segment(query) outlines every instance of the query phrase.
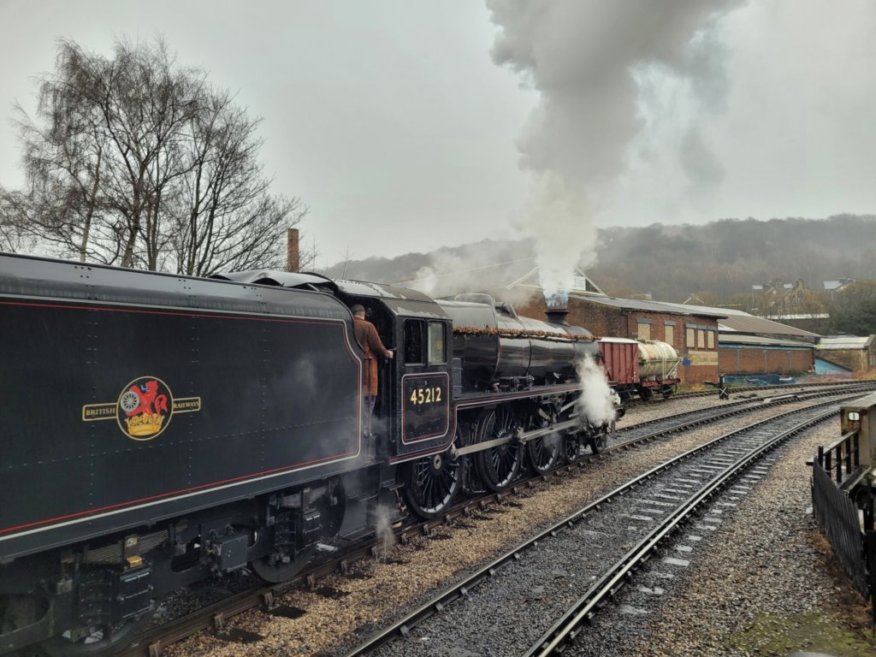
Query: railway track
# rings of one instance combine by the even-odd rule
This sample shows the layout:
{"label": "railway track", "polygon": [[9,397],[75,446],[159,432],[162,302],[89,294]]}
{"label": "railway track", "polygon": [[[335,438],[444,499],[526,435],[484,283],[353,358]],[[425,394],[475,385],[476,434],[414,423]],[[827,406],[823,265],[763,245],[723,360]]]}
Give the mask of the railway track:
{"label": "railway track", "polygon": [[[620,444],[629,441],[635,442],[640,438],[648,439],[682,431],[749,412],[753,409],[757,409],[784,404],[794,400],[801,401],[820,397],[826,394],[840,394],[835,387],[815,391],[793,392],[766,398],[762,397],[725,402],[718,406],[694,410],[663,417],[646,420],[631,426],[617,429],[612,435],[612,442]],[[872,390],[876,385],[871,382],[843,388],[842,393]]]}
{"label": "railway track", "polygon": [[[441,644],[451,649],[489,645],[495,654],[549,655],[559,651],[579,633],[579,628],[630,579],[635,570],[699,509],[768,451],[808,427],[835,415],[835,401],[828,401],[805,411],[794,411],[739,429],[667,461],[585,506],[543,532],[512,549],[348,652],[346,656],[431,654],[429,646]],[[529,619],[523,623],[508,623],[508,618]],[[538,614],[530,613],[533,602],[538,603]],[[576,592],[591,582],[582,596]],[[534,580],[532,572],[542,574]]]}
{"label": "railway track", "polygon": [[[735,386],[728,388],[728,392],[731,396],[740,394],[773,391],[782,391],[786,393],[799,392],[799,389],[807,389],[818,388],[822,389],[831,388],[841,389],[850,385],[857,384],[843,381],[826,383],[818,382],[772,385]],[[656,395],[646,403],[636,398],[631,399],[627,403],[635,406],[649,403],[703,397],[716,396],[718,391],[717,386],[713,389],[698,391],[677,392],[666,398]]]}
{"label": "railway track", "polygon": [[[227,620],[237,614],[252,609],[260,609],[269,615],[288,616],[294,612],[276,601],[285,593],[298,587],[317,588],[320,580],[330,573],[348,573],[356,560],[379,555],[379,546],[372,537],[339,549],[334,554],[290,581],[279,585],[265,585],[248,589],[148,631],[134,644],[121,653],[125,657],[159,657],[165,647],[203,630],[210,630],[231,640],[258,640],[258,636],[244,637],[227,634]],[[674,433],[756,410],[797,400],[789,396],[765,402],[761,399],[727,403],[718,408],[682,414],[676,419],[669,418],[647,422],[648,430],[618,432],[619,436],[604,452],[609,453],[626,449]],[[441,527],[495,502],[504,502],[510,497],[542,480],[560,476],[589,462],[592,456],[584,455],[576,462],[558,468],[547,476],[535,476],[520,481],[507,493],[483,495],[457,505],[439,519],[412,523],[393,529],[396,540],[405,543],[417,535],[427,535]],[[806,394],[806,399],[838,393],[831,389]],[[872,385],[855,386],[855,390],[870,390]]]}

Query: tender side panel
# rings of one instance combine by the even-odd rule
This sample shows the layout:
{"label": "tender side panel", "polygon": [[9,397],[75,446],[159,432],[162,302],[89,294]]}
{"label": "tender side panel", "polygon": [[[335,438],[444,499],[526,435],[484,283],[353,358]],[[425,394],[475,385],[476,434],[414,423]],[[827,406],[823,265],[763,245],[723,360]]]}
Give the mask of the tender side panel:
{"label": "tender side panel", "polygon": [[[0,489],[0,557],[5,543],[16,536],[64,526],[65,540],[76,540],[95,517],[143,507],[142,520],[160,516],[162,503],[189,496],[195,505],[200,494],[221,489],[227,500],[271,488],[275,475],[353,458],[360,452],[360,361],[350,349],[344,321],[102,307],[60,303],[26,303],[0,301],[0,392],[5,410],[0,416],[0,466],[3,474]],[[162,423],[159,429],[147,419],[133,436],[126,420],[136,404],[150,408]]]}

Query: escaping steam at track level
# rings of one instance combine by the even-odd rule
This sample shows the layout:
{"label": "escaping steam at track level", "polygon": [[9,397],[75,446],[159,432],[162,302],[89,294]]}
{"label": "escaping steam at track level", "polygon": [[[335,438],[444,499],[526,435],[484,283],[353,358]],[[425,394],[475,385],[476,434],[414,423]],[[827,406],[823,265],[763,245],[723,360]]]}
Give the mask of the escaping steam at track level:
{"label": "escaping steam at track level", "polygon": [[585,355],[577,364],[577,369],[582,388],[582,392],[577,401],[576,407],[580,415],[595,427],[609,426],[616,419],[616,413],[614,401],[616,395],[611,389],[603,371],[590,355]]}

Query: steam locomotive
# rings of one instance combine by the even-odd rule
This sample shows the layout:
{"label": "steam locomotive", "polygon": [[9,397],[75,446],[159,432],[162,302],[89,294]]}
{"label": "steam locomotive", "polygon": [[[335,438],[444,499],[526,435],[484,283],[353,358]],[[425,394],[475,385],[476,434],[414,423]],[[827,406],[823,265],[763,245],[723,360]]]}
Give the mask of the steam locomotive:
{"label": "steam locomotive", "polygon": [[[70,656],[112,653],[125,642],[166,593],[211,576],[249,569],[270,582],[291,578],[325,542],[370,532],[379,509],[433,518],[450,508],[462,488],[508,489],[523,466],[542,472],[590,445],[596,449],[605,429],[578,416],[575,361],[598,352],[593,336],[557,315],[542,321],[517,316],[512,308],[477,294],[441,301],[409,289],[274,271],[233,273],[214,279],[200,279],[0,254],[0,353],[3,409],[0,424],[0,655],[38,644],[49,653]],[[364,354],[354,337],[349,306],[362,303],[385,344],[398,354],[383,365],[372,435],[363,434],[361,384]]]}

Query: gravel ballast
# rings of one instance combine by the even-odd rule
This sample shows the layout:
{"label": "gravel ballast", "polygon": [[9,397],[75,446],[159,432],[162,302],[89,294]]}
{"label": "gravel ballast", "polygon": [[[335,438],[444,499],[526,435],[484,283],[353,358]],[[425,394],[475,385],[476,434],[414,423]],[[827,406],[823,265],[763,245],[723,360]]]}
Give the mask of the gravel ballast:
{"label": "gravel ballast", "polygon": [[[841,573],[810,513],[810,471],[804,462],[812,457],[818,445],[827,445],[838,437],[838,424],[833,420],[806,434],[778,451],[765,477],[740,499],[737,507],[723,507],[720,524],[714,532],[688,531],[667,551],[671,553],[684,543],[692,550],[683,555],[691,564],[686,568],[674,568],[659,562],[640,575],[627,592],[601,614],[569,653],[576,656],[631,657],[787,655],[806,651],[854,657],[876,654],[876,637],[869,625],[869,614],[859,596]],[[691,534],[701,534],[699,541],[689,541]]]}

